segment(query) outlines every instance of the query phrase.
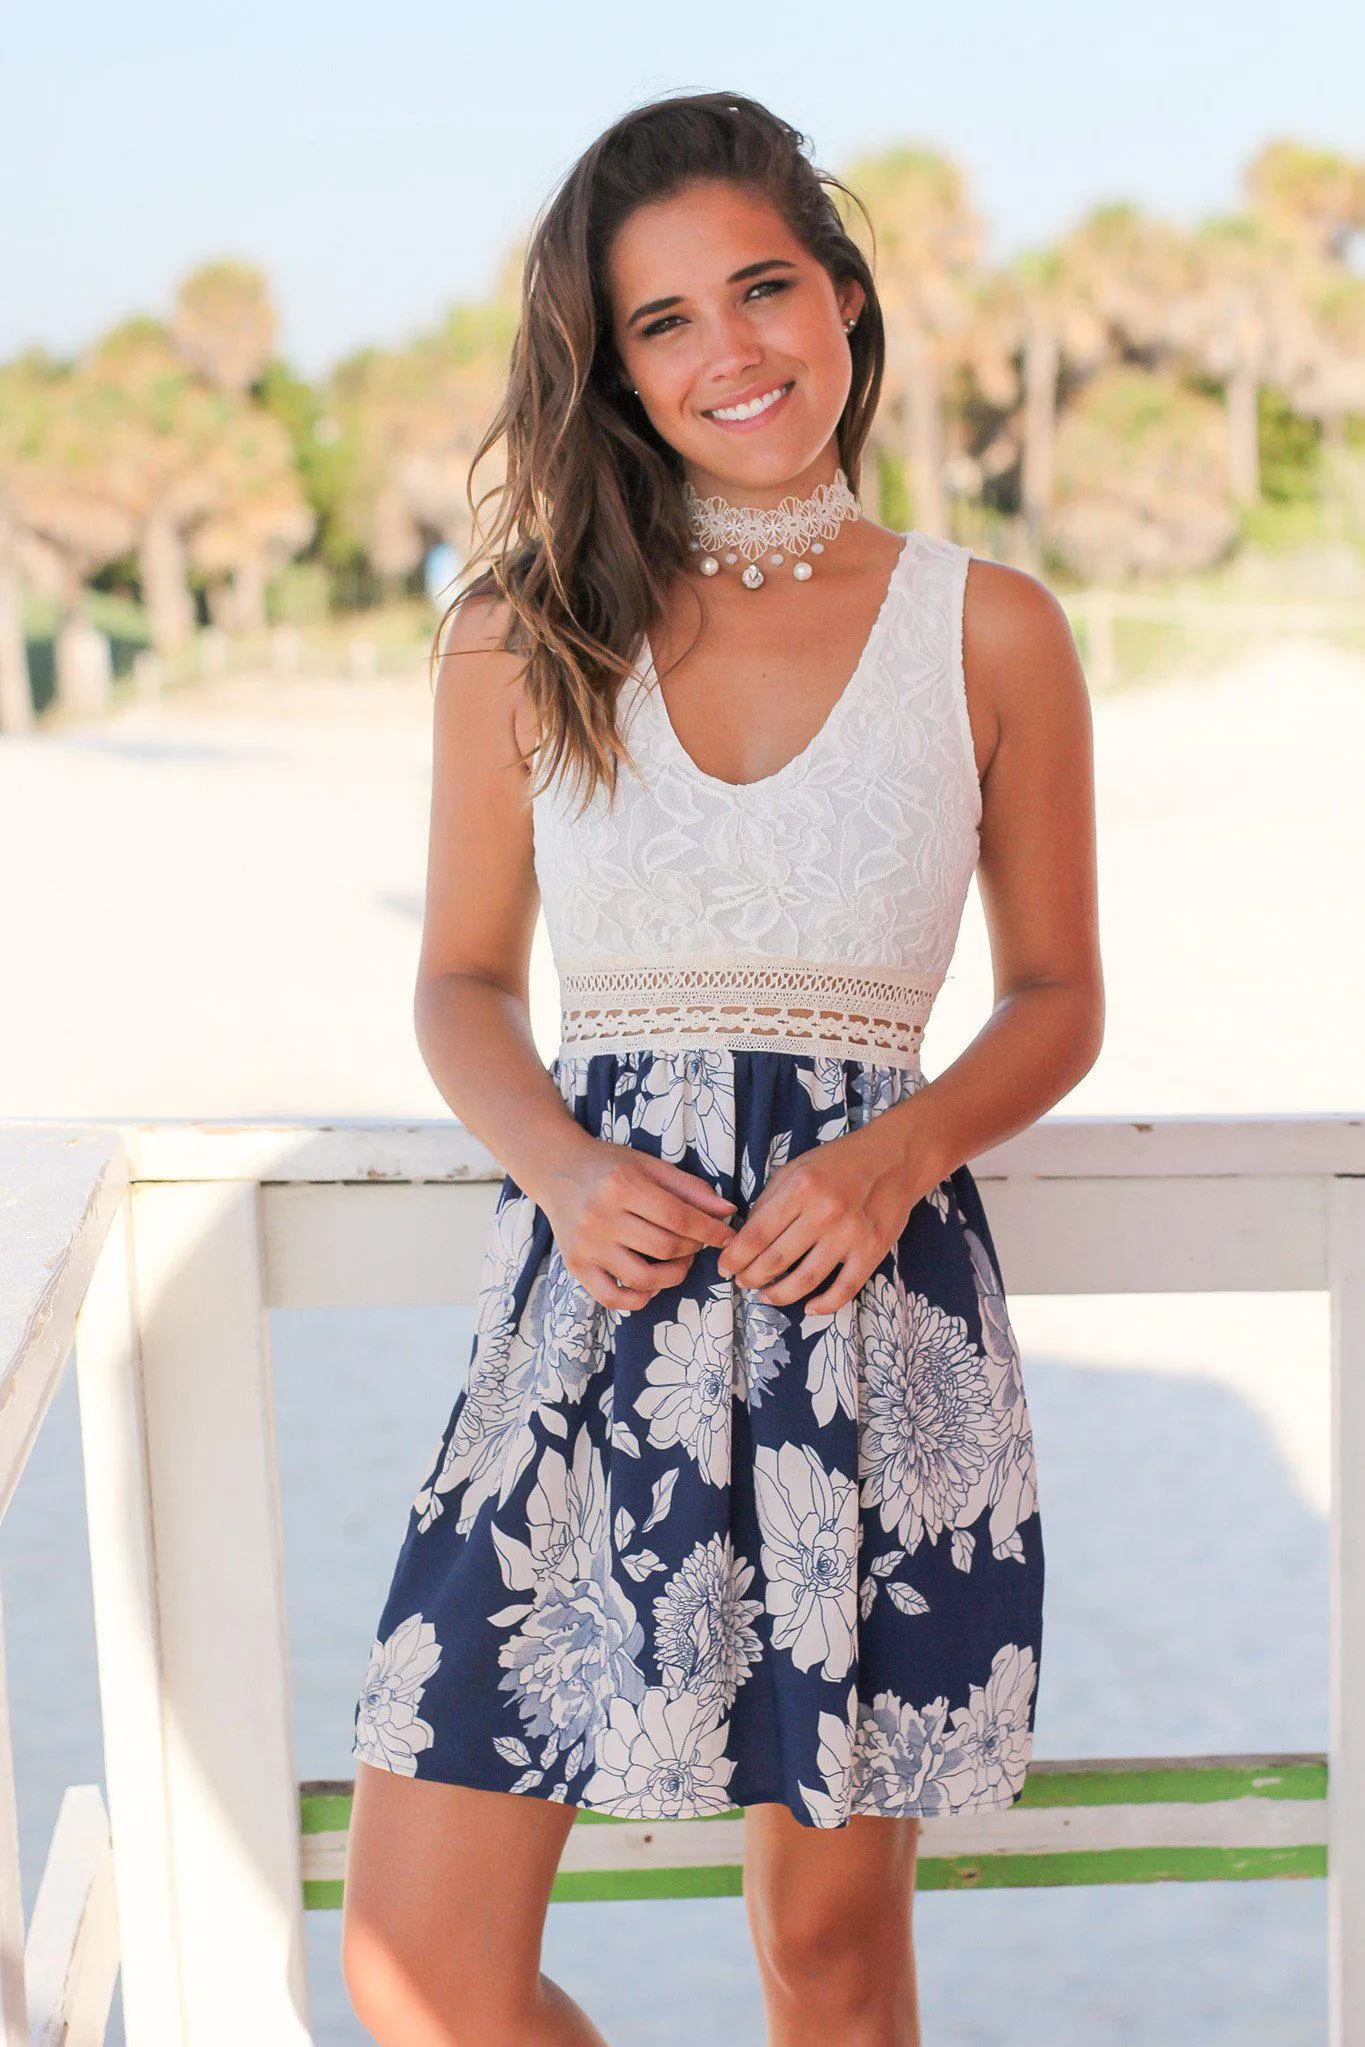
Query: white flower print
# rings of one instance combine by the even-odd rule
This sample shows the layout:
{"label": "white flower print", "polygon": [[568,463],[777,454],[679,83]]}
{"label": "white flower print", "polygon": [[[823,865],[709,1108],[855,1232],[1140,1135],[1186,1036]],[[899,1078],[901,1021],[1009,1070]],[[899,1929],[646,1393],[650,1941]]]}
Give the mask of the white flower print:
{"label": "white flower print", "polygon": [[557,1245],[553,1245],[531,1289],[521,1327],[523,1336],[534,1348],[525,1392],[534,1406],[579,1400],[595,1370],[605,1361],[609,1334],[620,1320],[619,1312],[605,1308],[566,1266]]}
{"label": "white flower print", "polygon": [[499,1687],[514,1694],[521,1717],[530,1735],[555,1737],[559,1749],[581,1741],[590,1751],[605,1724],[608,1706],[614,1698],[640,1698],[645,1682],[636,1660],[645,1639],[634,1610],[612,1575],[607,1556],[598,1555],[587,1573],[576,1579],[553,1579],[539,1588],[533,1610],[500,1649],[499,1660],[506,1673]]}
{"label": "white flower print", "polygon": [[850,1776],[852,1788],[851,1810],[891,1816],[931,1817],[954,1809],[948,1787],[943,1781],[948,1759],[948,1700],[941,1696],[918,1711],[888,1691],[875,1694],[871,1707],[860,1703]]}
{"label": "white flower print", "polygon": [[968,1337],[966,1323],[905,1286],[899,1275],[873,1274],[859,1296],[865,1402],[859,1433],[863,1505],[880,1509],[881,1526],[913,1553],[926,1533],[935,1541],[942,1530],[975,1517],[966,1511],[974,1487],[988,1473],[1001,1442],[1001,1420],[991,1404],[982,1356]]}
{"label": "white flower print", "polygon": [[838,1105],[842,1109],[845,1100],[843,1063],[838,1057],[823,1055],[802,1056],[796,1058],[795,1075],[818,1115],[826,1113]]}
{"label": "white flower print", "polygon": [[483,1504],[495,1495],[504,1503],[537,1450],[532,1420],[563,1436],[569,1427],[557,1404],[578,1399],[606,1359],[621,1314],[603,1307],[567,1269],[553,1244],[532,1280],[520,1322],[512,1329],[503,1324],[479,1340],[470,1379],[439,1473],[418,1498],[419,1526],[424,1531],[443,1510],[439,1496],[463,1486],[456,1529],[467,1534]]}
{"label": "white flower print", "polygon": [[835,1469],[827,1473],[812,1447],[788,1442],[778,1450],[762,1445],[755,1450],[755,1484],[768,1612],[774,1617],[773,1645],[790,1651],[797,1669],[807,1670],[818,1663],[826,1680],[844,1677],[853,1659],[857,1624],[856,1560],[858,1541],[857,1483]]}
{"label": "white flower print", "polygon": [[735,1146],[734,1058],[730,1051],[697,1048],[657,1055],[643,1074],[635,1111],[637,1126],[661,1139],[661,1156],[669,1162],[680,1164],[688,1145],[696,1152],[703,1172],[720,1179],[733,1171]]}
{"label": "white flower print", "polygon": [[499,1688],[512,1692],[529,1733],[553,1737],[557,1751],[581,1740],[590,1747],[605,1723],[606,1705],[612,1696],[640,1697],[645,1681],[635,1661],[645,1639],[633,1606],[612,1575],[606,1483],[600,1455],[584,1430],[575,1443],[573,1467],[552,1446],[543,1452],[526,1509],[527,1544],[495,1527],[491,1532],[504,1582],[513,1590],[532,1592],[532,1599],[492,1617],[496,1625],[520,1624],[498,1654],[506,1675]]}
{"label": "white flower print", "polygon": [[821,1427],[829,1424],[838,1408],[851,1419],[857,1419],[858,1354],[857,1299],[845,1302],[831,1314],[805,1314],[800,1328],[803,1338],[818,1330],[822,1331],[810,1352],[806,1382],[816,1421]]}
{"label": "white flower print", "polygon": [[761,1655],[761,1646],[751,1621],[764,1610],[761,1601],[743,1597],[754,1576],[753,1566],[734,1553],[729,1535],[713,1534],[707,1542],[698,1542],[654,1602],[655,1651],[669,1696],[685,1690],[730,1712],[735,1693]]}
{"label": "white flower print", "polygon": [[853,1073],[850,1090],[852,1098],[849,1113],[850,1127],[860,1127],[900,1100],[905,1091],[906,1074],[904,1069],[876,1064],[859,1064]]}
{"label": "white flower print", "polygon": [[662,1688],[648,1688],[638,1703],[623,1697],[611,1701],[610,1722],[599,1743],[597,1768],[580,1795],[586,1805],[624,1817],[647,1819],[708,1817],[728,1810],[727,1786],[735,1764],[725,1753],[729,1725],[716,1707],[687,1692],[670,1698]]}
{"label": "white flower print", "polygon": [[[514,1361],[530,1355],[514,1329],[502,1328],[477,1338],[471,1370],[439,1469],[413,1501],[420,1531],[427,1531],[444,1510],[442,1495],[465,1486],[457,1526],[465,1533],[485,1501],[498,1492],[520,1424],[520,1404],[512,1374]],[[531,1455],[530,1445],[512,1477],[513,1484]]]}
{"label": "white flower print", "polygon": [[850,1777],[857,1712],[857,1686],[850,1688],[844,1719],[822,1711],[818,1719],[817,1765],[823,1780],[823,1790],[812,1790],[803,1783],[799,1787],[814,1825],[824,1828],[837,1827],[847,1820],[850,1808]]}
{"label": "white flower print", "polygon": [[993,1405],[1002,1416],[1008,1436],[990,1484],[990,1539],[996,1552],[1013,1542],[1019,1528],[1037,1509],[1036,1470],[1032,1431],[1024,1391],[1020,1355],[997,1272],[982,1239],[968,1224],[963,1228],[971,1263],[981,1324],[985,1366]]}
{"label": "white flower print", "polygon": [[354,1752],[360,1759],[398,1775],[416,1776],[418,1753],[433,1746],[434,1728],[418,1716],[416,1709],[427,1683],[439,1665],[441,1652],[433,1625],[418,1612],[407,1617],[383,1643],[375,1641],[358,1705]]}
{"label": "white flower print", "polygon": [[954,1811],[973,1804],[988,1805],[1008,1803],[1023,1787],[1032,1748],[1028,1717],[1037,1674],[1032,1648],[1009,1644],[997,1651],[986,1686],[971,1686],[968,1706],[954,1710],[950,1745],[945,1766],[945,1781],[951,1793]]}
{"label": "white flower print", "polygon": [[786,1336],[787,1322],[784,1310],[778,1305],[762,1301],[754,1291],[734,1285],[732,1298],[733,1328],[734,1395],[756,1409],[789,1358]]}
{"label": "white flower print", "polygon": [[682,1298],[677,1319],[661,1321],[653,1330],[655,1354],[646,1368],[647,1387],[636,1397],[635,1410],[649,1421],[648,1441],[657,1448],[681,1445],[696,1463],[704,1479],[719,1487],[729,1479],[734,1319],[731,1282],[711,1286],[704,1300]]}

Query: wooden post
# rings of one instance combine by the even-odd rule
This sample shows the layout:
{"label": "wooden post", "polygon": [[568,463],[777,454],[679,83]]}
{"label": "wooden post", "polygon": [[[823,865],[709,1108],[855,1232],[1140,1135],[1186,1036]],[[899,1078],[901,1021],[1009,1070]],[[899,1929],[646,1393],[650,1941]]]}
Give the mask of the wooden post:
{"label": "wooden post", "polygon": [[179,2047],[183,2039],[162,1708],[162,1668],[141,1358],[133,1293],[131,1214],[126,1201],[101,1251],[77,1324],[76,1357],[105,1765],[120,1936],[124,2022],[128,2047]]}
{"label": "wooden post", "polygon": [[1332,1180],[1328,1221],[1332,1367],[1331,1669],[1331,1735],[1329,1789],[1329,2035],[1331,2047],[1365,2047],[1365,1482],[1365,1193],[1365,1177],[1340,1177]]}
{"label": "wooden post", "polygon": [[10,1728],[2,1610],[0,1614],[0,2042],[3,2047],[29,2047],[24,1961],[24,1929],[18,1835],[17,1804]]}
{"label": "wooden post", "polygon": [[132,1196],[163,1678],[167,1784],[186,2047],[306,2047],[308,2030],[297,1772],[294,1749],[271,1378],[263,1301],[258,1189],[253,1183],[140,1184]]}

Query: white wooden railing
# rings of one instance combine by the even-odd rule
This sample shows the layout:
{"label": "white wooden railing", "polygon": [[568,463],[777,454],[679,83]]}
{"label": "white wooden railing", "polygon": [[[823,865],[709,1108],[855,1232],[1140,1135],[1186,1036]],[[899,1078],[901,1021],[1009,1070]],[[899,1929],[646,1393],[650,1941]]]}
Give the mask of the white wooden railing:
{"label": "white wooden railing", "polygon": [[[26,1938],[19,1901],[13,1774],[0,1655],[0,1999],[4,2044],[101,2041],[119,1965],[129,2047],[302,2047],[308,2036],[303,1930],[304,1886],[336,1877],[346,1787],[319,1787],[328,1841],[300,1832],[266,1312],[272,1306],[453,1305],[471,1301],[501,1169],[457,1124],[136,1128],[0,1125],[0,1513],[9,1500],[73,1345],[79,1385],[108,1804],[88,1785],[66,1795]],[[1009,1294],[1322,1289],[1331,1293],[1333,1424],[1331,1744],[1326,1795],[1332,2047],[1365,2047],[1365,1116],[1049,1120],[974,1161]],[[1125,1763],[1096,1765],[1108,1787],[1075,1799],[1043,1775],[1044,1796],[1003,1816],[988,1840],[948,1819],[925,1827],[925,1867],[990,1882],[992,1868],[1096,1859],[1086,1881],[1115,1881],[1115,1858],[1147,1842],[1162,1851],[1139,1875],[1277,1873],[1322,1852],[1311,1758],[1178,1759],[1147,1794],[1123,1791]],[[563,1867],[564,1895],[592,1895],[601,1872],[648,1856],[655,1871],[698,1861],[684,1822],[651,1828],[643,1846],[613,1825],[574,1826]],[[1179,1770],[1211,1771],[1222,1786],[1182,1803]]]}

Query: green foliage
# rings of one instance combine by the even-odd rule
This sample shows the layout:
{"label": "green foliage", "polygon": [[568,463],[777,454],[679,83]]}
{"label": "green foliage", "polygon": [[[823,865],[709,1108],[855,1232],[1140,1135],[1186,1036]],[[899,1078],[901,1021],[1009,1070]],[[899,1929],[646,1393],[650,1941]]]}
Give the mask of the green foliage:
{"label": "green foliage", "polygon": [[339,372],[332,391],[313,385],[278,358],[268,364],[255,390],[260,404],[288,433],[304,496],[317,521],[317,529],[306,558],[318,558],[336,570],[351,562],[357,550],[357,538],[346,528],[344,508],[353,487],[359,456],[353,409],[331,403],[343,374]]}
{"label": "green foliage", "polygon": [[913,527],[913,503],[905,460],[879,447],[876,452],[880,503],[880,522],[895,531],[907,531]]}
{"label": "green foliage", "polygon": [[1262,498],[1272,506],[1315,503],[1320,495],[1322,437],[1320,423],[1294,412],[1283,392],[1262,385],[1258,395],[1258,435]]}
{"label": "green foliage", "polygon": [[267,616],[271,624],[284,624],[301,627],[319,624],[328,616],[332,600],[332,576],[322,560],[301,560],[289,564],[267,589]]}

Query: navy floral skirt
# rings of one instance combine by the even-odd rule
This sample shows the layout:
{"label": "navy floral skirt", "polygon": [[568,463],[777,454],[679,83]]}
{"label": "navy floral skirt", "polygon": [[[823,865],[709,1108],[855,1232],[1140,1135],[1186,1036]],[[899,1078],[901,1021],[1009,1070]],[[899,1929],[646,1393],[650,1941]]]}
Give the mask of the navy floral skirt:
{"label": "navy floral skirt", "polygon": [[[835,1828],[857,1813],[923,1817],[1010,1805],[1020,1794],[1030,1757],[1041,1635],[1043,1560],[1030,1423],[1001,1278],[977,1186],[964,1164],[915,1205],[897,1243],[851,1301],[831,1315],[765,1303],[718,1274],[714,1249],[699,1248],[684,1279],[633,1312],[603,1308],[562,1263],[545,1213],[505,1177],[483,1260],[469,1373],[412,1508],[356,1712],[354,1755],[390,1772],[562,1801],[632,1818],[699,1817],[758,1802],[781,1802],[805,1825]],[[736,1226],[781,1163],[866,1122],[924,1083],[906,1068],[783,1051],[685,1050],[559,1055],[549,1068],[575,1120],[598,1136],[678,1163],[736,1202]]]}

